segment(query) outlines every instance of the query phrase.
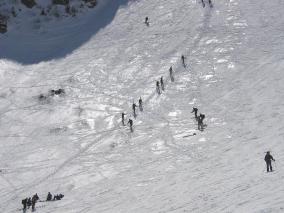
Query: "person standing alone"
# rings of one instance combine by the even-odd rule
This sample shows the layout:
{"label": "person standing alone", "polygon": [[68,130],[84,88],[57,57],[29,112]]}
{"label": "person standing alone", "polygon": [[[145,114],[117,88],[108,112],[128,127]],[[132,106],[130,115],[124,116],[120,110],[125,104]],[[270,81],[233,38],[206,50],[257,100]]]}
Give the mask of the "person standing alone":
{"label": "person standing alone", "polygon": [[122,125],[125,126],[125,113],[123,111],[121,115],[122,115]]}
{"label": "person standing alone", "polygon": [[171,82],[174,82],[174,79],[172,65],[169,70],[169,71]]}
{"label": "person standing alone", "polygon": [[143,102],[141,97],[140,96],[139,103],[139,108],[142,113],[143,110]]}
{"label": "person standing alone", "polygon": [[272,172],[273,171],[271,162],[272,160],[275,161],[275,160],[272,155],[271,155],[269,151],[267,151],[267,152],[264,159],[266,163],[267,167],[267,172]]}
{"label": "person standing alone", "polygon": [[160,85],[159,81],[156,81],[156,91],[159,96],[161,94]]}

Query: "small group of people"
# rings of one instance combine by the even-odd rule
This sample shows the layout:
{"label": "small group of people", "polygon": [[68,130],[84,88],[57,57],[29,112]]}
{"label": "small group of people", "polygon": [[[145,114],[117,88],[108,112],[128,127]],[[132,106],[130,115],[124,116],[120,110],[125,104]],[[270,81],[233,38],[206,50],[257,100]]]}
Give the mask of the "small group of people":
{"label": "small group of people", "polygon": [[[159,80],[160,81],[156,81],[156,91],[159,96],[165,89],[164,80],[162,75]],[[133,117],[136,118],[137,116],[136,110],[137,106],[136,103],[133,103],[132,105]],[[174,82],[174,78],[172,65],[169,70],[170,78],[171,82]],[[130,131],[133,132],[133,121],[130,117],[127,123],[128,125],[129,123]],[[121,114],[122,124],[124,126],[126,125],[125,122],[126,113],[122,112]],[[142,113],[143,109],[143,102],[141,98],[141,96],[138,102],[139,104],[139,109]],[[186,67],[185,58],[185,57],[183,54],[181,57],[182,64],[184,68]],[[145,19],[144,23],[148,26],[149,26],[149,19],[148,15]]]}
{"label": "small group of people", "polygon": [[193,108],[193,109],[191,113],[194,113],[195,117],[196,121],[197,119],[198,126],[198,130],[203,131],[204,129],[204,125],[203,121],[205,118],[205,114],[200,113],[198,116],[198,108],[194,107]]}
{"label": "small group of people", "polygon": [[[137,107],[136,103],[133,102],[132,107],[134,119],[135,118],[137,117],[136,109]],[[141,96],[138,101],[139,106],[138,104],[138,106],[140,111],[142,112],[143,110],[143,102]]]}
{"label": "small group of people", "polygon": [[24,212],[27,208],[29,209],[31,205],[32,207],[32,211],[36,210],[35,209],[35,205],[38,200],[39,200],[39,196],[37,194],[36,192],[36,194],[32,196],[32,199],[31,197],[23,199],[22,202]]}
{"label": "small group of people", "polygon": [[[35,205],[38,200],[39,200],[39,196],[37,194],[37,193],[31,197],[23,199],[22,201],[23,209],[24,212],[31,207],[32,207],[32,211],[35,211]],[[52,195],[49,191],[46,199],[46,201],[52,201],[61,200],[64,196],[64,195],[60,193],[61,194],[57,194],[53,196]],[[42,201],[41,201],[39,202],[44,202]]]}
{"label": "small group of people", "polygon": [[[208,4],[211,9],[213,6],[212,0],[208,0]],[[202,0],[201,1],[203,8],[205,7],[205,2],[206,1]]]}
{"label": "small group of people", "polygon": [[[163,91],[165,91],[165,86],[163,77],[162,75],[158,81],[156,81],[156,91],[159,96],[162,92]],[[139,107],[140,112],[144,111],[143,110],[143,102],[141,96],[139,100],[138,99],[138,107],[137,104],[133,102],[132,107],[133,117],[135,118],[137,117],[136,108]],[[125,122],[126,113],[122,112],[121,115],[122,125],[124,126],[126,125],[129,124],[130,130],[132,133],[133,131],[133,121],[130,117],[129,119],[127,123],[127,124]],[[171,82],[174,82],[174,77],[172,65],[169,69],[169,74]],[[181,62],[184,68],[186,68],[185,57],[183,54],[181,57]],[[201,114],[201,122],[203,122],[203,120],[205,117],[206,116]],[[149,20],[147,16],[144,23],[148,23]],[[203,128],[203,125],[199,125],[202,126]]]}
{"label": "small group of people", "polygon": [[[165,90],[165,88],[163,79],[163,75],[158,82],[157,80],[156,83],[156,91],[159,96],[162,93],[160,92]],[[169,69],[169,75],[171,82],[174,82],[174,77],[172,65]],[[181,62],[183,67],[186,68],[186,64],[185,60],[186,58],[183,54],[181,57]]]}
{"label": "small group of people", "polygon": [[49,191],[47,197],[46,201],[52,201],[61,200],[64,196],[64,195],[60,193],[61,194],[57,194],[53,196],[52,195]]}
{"label": "small group of people", "polygon": [[[133,102],[132,106],[133,116],[135,119],[137,116],[136,110],[137,106],[136,103]],[[143,112],[143,102],[141,96],[138,101],[138,105],[140,112]],[[128,122],[126,123],[129,124],[130,130],[132,133],[133,131],[133,120],[129,118]],[[122,125],[125,126],[125,119],[126,113],[122,112]]]}
{"label": "small group of people", "polygon": [[61,88],[56,90],[53,89],[49,91],[49,95],[51,96],[58,95],[64,95],[65,94],[65,90]]}
{"label": "small group of people", "polygon": [[174,82],[174,78],[172,66],[169,68],[169,73],[171,82]]}

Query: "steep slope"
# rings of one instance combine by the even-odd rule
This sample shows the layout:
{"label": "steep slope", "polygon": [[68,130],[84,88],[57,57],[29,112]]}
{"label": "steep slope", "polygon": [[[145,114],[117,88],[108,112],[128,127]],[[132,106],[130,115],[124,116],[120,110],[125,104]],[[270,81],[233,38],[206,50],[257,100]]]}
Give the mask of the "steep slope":
{"label": "steep slope", "polygon": [[[182,0],[154,0],[128,1],[116,11],[114,19],[78,48],[65,57],[30,65],[23,65],[3,59],[0,62],[1,105],[0,182],[1,209],[5,212],[14,212],[19,208],[21,199],[36,192],[44,199],[48,191],[55,193],[64,193],[66,197],[62,201],[38,204],[38,212],[204,212],[283,212],[283,174],[282,168],[283,138],[283,75],[281,71],[284,62],[283,51],[283,25],[282,11],[284,4],[280,1],[251,0],[245,1],[235,0],[214,2],[214,8],[204,7],[198,2]],[[140,97],[144,100],[144,110],[134,121],[134,134],[120,124],[120,113],[125,110],[131,118],[131,104]],[[207,126],[203,132],[199,132],[191,112],[193,105],[205,113]],[[266,173],[263,158],[266,150],[271,150],[277,162],[275,173]],[[66,92],[65,96],[50,97],[42,102],[38,100],[39,93],[47,94],[49,89],[63,88]],[[155,94],[155,83],[162,75],[165,79],[165,92],[159,96]],[[168,69],[173,66],[175,82],[169,82]],[[186,56],[187,69],[183,68],[180,61],[181,53]],[[143,22],[147,15],[150,19],[150,27],[146,26]],[[61,30],[67,34],[71,23]],[[81,20],[92,21],[91,15]],[[67,36],[66,41],[72,41],[72,37]],[[46,38],[53,35],[46,33]]]}

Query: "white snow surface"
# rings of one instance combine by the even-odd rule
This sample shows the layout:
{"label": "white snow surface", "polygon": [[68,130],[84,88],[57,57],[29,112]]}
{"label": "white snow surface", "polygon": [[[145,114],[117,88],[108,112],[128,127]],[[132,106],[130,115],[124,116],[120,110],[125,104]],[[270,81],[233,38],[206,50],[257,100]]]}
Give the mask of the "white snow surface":
{"label": "white snow surface", "polygon": [[[274,213],[284,212],[284,144],[284,71],[284,0],[223,0],[213,1],[214,7],[210,9],[206,3],[205,9],[197,0],[139,0],[135,1],[109,0],[102,6],[80,18],[71,18],[62,22],[47,23],[39,28],[18,28],[16,22],[8,33],[0,36],[0,213],[20,212],[22,199],[37,193],[43,201],[49,191],[53,194],[62,193],[66,196],[61,201],[36,203],[36,212],[45,213],[142,212],[198,212]],[[144,110],[134,121],[134,134],[120,124],[121,112],[125,111],[131,118],[131,104],[140,97],[144,100]],[[205,122],[207,126],[203,132],[198,131],[196,123],[191,112],[193,105],[206,115]],[[47,94],[49,90],[63,88],[67,95],[60,97],[51,97],[41,103],[37,97],[41,94]],[[276,160],[273,166],[276,172],[266,173],[264,154],[269,149]],[[155,92],[155,82],[164,75],[165,91],[159,97]],[[168,69],[173,66],[175,82],[169,82]],[[187,69],[182,68],[180,57],[183,53],[186,57]],[[149,16],[150,26],[143,24],[145,16]]]}

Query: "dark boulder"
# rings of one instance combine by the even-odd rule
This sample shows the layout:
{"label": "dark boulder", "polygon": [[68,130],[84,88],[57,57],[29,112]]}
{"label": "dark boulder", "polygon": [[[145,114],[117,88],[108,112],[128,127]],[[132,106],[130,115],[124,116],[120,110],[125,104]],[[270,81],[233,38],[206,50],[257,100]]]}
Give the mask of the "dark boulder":
{"label": "dark boulder", "polygon": [[97,4],[97,0],[82,0],[89,6],[87,7],[92,8],[96,6]]}
{"label": "dark boulder", "polygon": [[69,0],[53,0],[53,2],[52,0],[53,4],[58,5],[68,5],[69,4]]}
{"label": "dark boulder", "polygon": [[21,0],[22,4],[24,4],[26,7],[31,8],[35,6],[36,4],[35,0]]}
{"label": "dark boulder", "polygon": [[0,33],[6,33],[7,31],[7,19],[4,15],[3,17],[0,13]]}

